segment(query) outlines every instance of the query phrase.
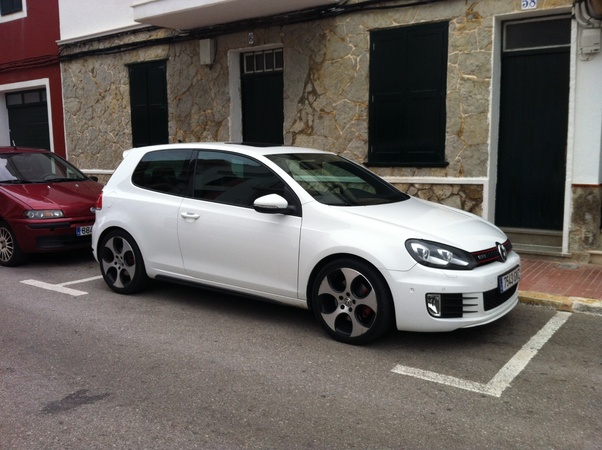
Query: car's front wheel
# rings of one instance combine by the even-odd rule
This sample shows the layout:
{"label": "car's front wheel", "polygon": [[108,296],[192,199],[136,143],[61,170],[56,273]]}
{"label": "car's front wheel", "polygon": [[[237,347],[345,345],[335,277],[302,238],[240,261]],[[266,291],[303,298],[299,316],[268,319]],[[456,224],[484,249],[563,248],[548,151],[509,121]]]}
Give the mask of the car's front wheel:
{"label": "car's front wheel", "polygon": [[142,290],[146,285],[148,280],[142,256],[138,246],[132,236],[128,233],[122,230],[114,230],[104,236],[99,247],[99,262],[102,275],[108,286],[114,291],[121,294],[131,294]]}
{"label": "car's front wheel", "polygon": [[8,267],[13,267],[21,264],[25,261],[26,257],[24,253],[21,250],[14,234],[9,225],[5,221],[0,221],[0,265]]}
{"label": "car's front wheel", "polygon": [[321,269],[316,277],[311,290],[312,308],[318,321],[335,340],[350,344],[365,344],[382,336],[391,328],[394,320],[394,314],[392,297],[386,282],[380,273],[369,264],[359,259],[343,258],[331,262]]}

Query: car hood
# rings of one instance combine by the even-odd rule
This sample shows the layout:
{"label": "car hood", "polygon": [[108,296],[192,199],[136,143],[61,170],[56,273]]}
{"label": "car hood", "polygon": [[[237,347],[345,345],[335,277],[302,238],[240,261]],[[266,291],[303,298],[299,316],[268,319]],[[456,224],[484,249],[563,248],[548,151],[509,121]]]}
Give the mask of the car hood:
{"label": "car hood", "polygon": [[14,198],[26,208],[35,209],[62,209],[66,217],[85,216],[93,215],[89,209],[95,205],[97,199],[102,189],[102,184],[89,180],[81,181],[27,184],[19,185],[8,185],[2,186],[3,190]]}
{"label": "car hood", "polygon": [[494,247],[497,242],[502,243],[506,241],[507,237],[499,228],[487,221],[475,215],[458,209],[411,197],[405,201],[390,204],[361,207],[349,207],[344,209],[348,214],[395,226],[404,230],[404,237],[429,240],[451,245],[472,252]]}

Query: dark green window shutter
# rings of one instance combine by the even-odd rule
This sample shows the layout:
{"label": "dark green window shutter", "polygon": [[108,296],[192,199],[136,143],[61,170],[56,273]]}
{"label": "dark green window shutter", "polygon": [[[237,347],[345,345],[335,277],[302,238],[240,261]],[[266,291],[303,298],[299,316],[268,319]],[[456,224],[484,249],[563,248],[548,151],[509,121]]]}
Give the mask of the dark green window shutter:
{"label": "dark green window shutter", "polygon": [[22,4],[22,0],[0,0],[0,15],[4,16],[5,15],[12,14],[17,12],[21,12],[23,9]]}
{"label": "dark green window shutter", "polygon": [[370,94],[369,163],[373,165],[444,166],[446,111],[447,56],[448,50],[448,22],[435,23],[375,31],[371,32],[370,73]]}
{"label": "dark green window shutter", "polygon": [[166,61],[152,62],[129,65],[131,114],[133,143],[133,147],[168,143],[168,120],[167,97],[166,68]]}

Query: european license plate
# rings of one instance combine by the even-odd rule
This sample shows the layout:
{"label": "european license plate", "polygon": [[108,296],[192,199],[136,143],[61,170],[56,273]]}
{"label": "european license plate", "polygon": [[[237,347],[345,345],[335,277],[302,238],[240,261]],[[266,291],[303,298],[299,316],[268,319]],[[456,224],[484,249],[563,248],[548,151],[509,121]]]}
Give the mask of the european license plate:
{"label": "european license plate", "polygon": [[81,227],[76,227],[76,235],[79,236],[83,236],[90,235],[92,232],[92,226],[79,226]]}
{"label": "european license plate", "polygon": [[503,293],[514,286],[520,281],[521,275],[521,270],[519,265],[511,271],[505,274],[498,277],[498,284],[500,293]]}

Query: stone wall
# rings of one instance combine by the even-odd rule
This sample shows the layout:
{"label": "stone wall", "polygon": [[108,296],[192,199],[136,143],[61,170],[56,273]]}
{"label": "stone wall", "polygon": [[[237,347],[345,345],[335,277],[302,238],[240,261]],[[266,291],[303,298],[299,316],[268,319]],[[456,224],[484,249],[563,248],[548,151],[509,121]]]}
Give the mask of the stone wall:
{"label": "stone wall", "polygon": [[482,215],[483,199],[483,186],[471,184],[395,184],[398,189],[418,198],[442,204],[464,210],[480,216]]}
{"label": "stone wall", "polygon": [[[216,55],[213,65],[201,66],[198,39],[188,40],[176,30],[149,29],[66,46],[62,50],[63,56],[126,44],[123,51],[64,60],[62,67],[68,157],[84,169],[114,169],[122,159],[121,152],[131,146],[128,64],[163,59],[167,61],[169,141],[227,141],[232,139],[231,106],[231,69],[229,64],[231,52],[243,52],[268,46],[278,46],[284,48],[284,139],[286,144],[320,148],[342,154],[359,162],[366,162],[368,149],[369,45],[371,30],[444,20],[449,22],[449,46],[447,80],[447,117],[445,156],[449,166],[442,168],[380,167],[371,168],[381,176],[409,179],[413,177],[440,179],[440,183],[399,185],[402,189],[416,196],[446,204],[479,214],[483,212],[483,184],[461,183],[462,178],[483,179],[486,184],[491,170],[489,140],[492,79],[494,17],[520,10],[521,0],[486,0],[480,1],[451,0],[426,5],[350,14],[312,22],[247,30],[215,37]],[[595,240],[593,226],[585,215],[577,212],[574,216],[578,223],[571,236],[571,244],[582,248]],[[573,0],[539,0],[538,10],[570,6]],[[152,46],[138,45],[150,40],[158,43]],[[575,203],[580,204],[584,197],[576,193]],[[252,31],[254,43],[249,45],[249,35]],[[445,181],[449,177],[455,178],[453,185]]]}
{"label": "stone wall", "polygon": [[[369,30],[440,20],[450,20],[448,74],[446,152],[447,168],[374,168],[377,173],[393,176],[486,177],[489,163],[489,103],[491,84],[493,16],[520,9],[520,1],[479,1],[452,0],[428,5],[346,15],[320,21],[254,30],[254,46],[248,45],[248,31],[216,37],[217,53],[214,65],[200,66],[198,40],[138,48],[131,46],[125,51],[68,60],[62,63],[68,157],[85,169],[113,169],[121,158],[121,150],[131,147],[131,136],[127,64],[159,59],[168,59],[169,134],[171,142],[202,140],[227,140],[231,139],[228,51],[249,50],[266,45],[281,45],[285,52],[285,143],[335,151],[362,162],[366,159],[368,138]],[[85,42],[63,48],[63,55],[120,45],[179,36],[175,30],[153,30]],[[540,1],[540,9],[571,4],[570,0]]]}
{"label": "stone wall", "polygon": [[600,236],[600,230],[602,227],[600,213],[595,213],[602,211],[602,186],[572,186],[572,203],[573,201],[570,236],[570,247],[574,253],[578,253],[589,250],[602,248],[602,242]]}

